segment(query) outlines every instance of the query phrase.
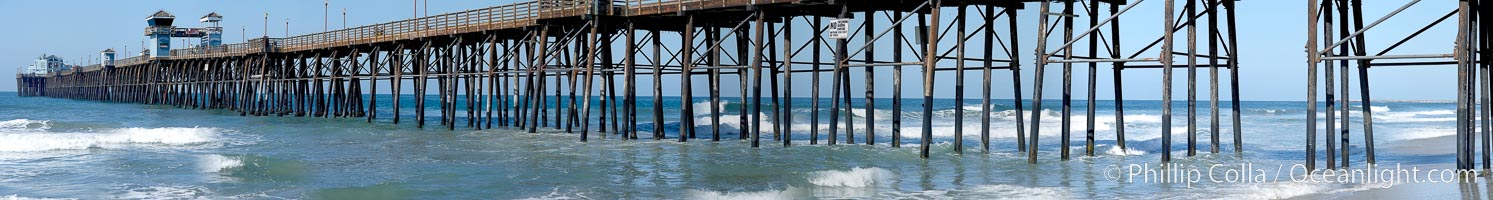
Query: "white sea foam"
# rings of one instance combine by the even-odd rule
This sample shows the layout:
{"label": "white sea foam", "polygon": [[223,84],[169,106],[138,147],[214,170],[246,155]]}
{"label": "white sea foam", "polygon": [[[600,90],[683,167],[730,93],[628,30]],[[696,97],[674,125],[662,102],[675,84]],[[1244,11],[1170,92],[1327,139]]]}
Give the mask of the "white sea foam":
{"label": "white sea foam", "polygon": [[1141,114],[1137,114],[1135,115],[1125,115],[1125,119],[1126,123],[1161,123],[1161,116],[1157,115]]}
{"label": "white sea foam", "polygon": [[[979,111],[980,105],[957,108],[967,110],[963,123],[956,127],[952,114],[945,116],[935,113],[932,122],[932,136],[936,138],[953,138],[955,130],[962,130],[968,139],[988,128],[981,125]],[[1125,118],[1128,138],[1141,139],[1156,138],[1160,135],[1156,125],[1161,122],[1160,116],[1152,114],[1127,114]],[[1017,110],[1004,110],[989,113],[992,119],[989,129],[993,139],[1011,139],[1017,137],[1016,116]],[[813,116],[808,115],[809,108],[795,108],[793,119],[788,131],[800,134],[817,130],[823,134],[829,130],[831,120],[827,119],[830,115],[829,111],[820,112],[820,119],[817,126],[811,123]],[[1043,109],[1036,113],[1041,118],[1041,123],[1036,125],[1042,127],[1041,137],[1053,137],[1061,135],[1062,121],[1065,117],[1057,110]],[[921,112],[903,112],[901,118],[902,124],[899,130],[904,138],[921,138]],[[873,125],[875,134],[883,137],[891,135],[894,129],[891,122],[895,117],[891,109],[878,109],[872,115],[878,116]],[[859,136],[867,132],[867,121],[864,117],[867,111],[863,109],[852,109],[849,113],[856,117],[852,121],[836,120],[840,129],[844,130],[847,126]],[[735,110],[728,110],[720,116],[720,123],[723,127],[722,131],[728,134],[736,133],[743,126],[739,116]],[[1114,131],[1119,124],[1113,114],[1103,114],[1094,117],[1094,131],[1102,133]],[[1088,117],[1079,112],[1074,115],[1068,116],[1070,129],[1075,133],[1081,133],[1088,129]],[[712,121],[708,114],[709,103],[703,102],[692,105],[707,112],[694,117],[696,128],[708,128]],[[764,110],[759,113],[761,119],[758,129],[769,134],[773,129],[773,111]],[[1022,110],[1022,118],[1027,122],[1024,128],[1032,128],[1030,115],[1035,113],[1031,110]],[[1081,138],[1082,134],[1071,134],[1075,138]],[[951,113],[953,109],[943,110]],[[1174,130],[1186,131],[1175,127]]]}
{"label": "white sea foam", "polygon": [[[1373,112],[1375,122],[1384,122],[1388,123],[1403,122],[1440,122],[1455,121],[1455,110],[1446,109],[1436,110],[1410,111],[1395,111],[1387,106],[1371,106],[1369,110]],[[1350,109],[1350,116],[1362,116],[1361,107]],[[1319,118],[1325,118],[1326,112],[1317,114]]]}
{"label": "white sea foam", "polygon": [[1432,122],[1455,121],[1455,110],[1430,110],[1428,111],[1417,111],[1401,112],[1389,111],[1381,112],[1375,111],[1374,116],[1376,122]]}
{"label": "white sea foam", "polygon": [[95,148],[116,148],[134,145],[154,145],[177,146],[206,143],[218,140],[220,130],[216,128],[200,128],[166,127],[164,128],[125,128],[94,132],[53,132],[31,131],[10,131],[0,132],[0,152],[28,152],[58,150],[69,150]]}
{"label": "white sea foam", "polygon": [[896,192],[882,193],[888,197],[881,197],[884,199],[1020,199],[1024,200],[1069,199],[1065,194],[1067,193],[1065,189],[1054,187],[1033,187],[1013,185],[997,184],[992,185],[982,185],[963,188],[940,190],[930,190],[910,192]]}
{"label": "white sea foam", "polygon": [[884,182],[894,177],[896,174],[888,170],[874,167],[868,168],[863,168],[857,167],[846,171],[830,170],[813,172],[811,177],[809,177],[809,181],[814,184],[819,186],[842,187],[868,187],[873,186],[879,182]]}
{"label": "white sea foam", "polygon": [[114,197],[124,199],[200,199],[205,198],[213,192],[204,187],[200,186],[150,186],[148,187],[128,187]]}
{"label": "white sea foam", "polygon": [[[892,110],[883,108],[884,109],[878,109],[874,110],[873,116],[879,120],[888,120],[894,117]],[[850,113],[857,118],[863,119],[868,116],[866,113],[866,109],[860,108],[853,108]],[[907,112],[904,112],[905,116]]]}
{"label": "white sea foam", "polygon": [[552,188],[551,192],[543,196],[531,197],[521,199],[524,200],[561,200],[584,199],[593,199],[586,196],[582,193],[572,193],[562,192],[560,187],[555,187],[557,188]]}
{"label": "white sea foam", "polygon": [[[0,183],[7,182],[25,182],[26,179],[35,177],[44,173],[35,171],[32,169],[26,169],[19,167],[9,167],[7,168],[0,168]],[[0,163],[0,165],[12,165],[12,163],[6,162],[4,163]]]}
{"label": "white sea foam", "polygon": [[[964,118],[965,122],[960,126],[954,126],[953,120],[941,117],[933,120],[933,128],[932,135],[937,138],[953,138],[955,130],[963,130],[967,136],[976,134],[984,128],[980,122],[978,116]],[[1012,110],[992,112],[991,133],[991,138],[1015,138],[1017,130],[1014,123],[1016,111]],[[817,127],[810,123],[809,114],[795,113],[793,122],[788,128],[796,133],[808,132],[816,129],[822,132],[828,131],[831,124],[829,119],[821,119]],[[1042,130],[1053,130],[1040,132],[1042,137],[1058,136],[1062,118],[1059,112],[1052,110],[1043,110],[1039,115],[1042,119],[1041,124]],[[1155,124],[1161,121],[1159,116],[1147,114],[1131,114],[1126,116],[1126,125],[1133,128],[1146,129],[1148,124]],[[921,138],[921,134],[907,134],[911,133],[921,133],[920,120],[913,118],[903,118],[903,124],[900,130],[905,138]],[[1113,131],[1117,124],[1114,115],[1095,116],[1095,131]],[[856,133],[865,133],[867,121],[863,118],[858,118],[849,122],[842,120],[838,120],[838,125],[842,130],[846,127],[851,127]],[[740,115],[724,114],[721,117],[721,125],[728,127],[722,131],[736,131],[737,127],[741,127]],[[873,127],[878,135],[888,135],[892,132],[891,118],[878,117]],[[1087,129],[1087,117],[1081,115],[1069,116],[1070,122],[1069,126],[1073,131],[1080,132]],[[771,112],[760,112],[761,122],[758,127],[764,132],[771,131],[773,127]],[[709,116],[698,116],[694,118],[697,127],[709,127],[711,120]],[[888,110],[877,110],[878,115],[892,116]],[[1024,118],[1027,122],[1027,128],[1031,128],[1030,118]],[[853,110],[852,113],[864,113],[864,110]],[[828,117],[826,113],[821,113],[821,117]],[[1028,111],[1022,114],[1032,114]],[[1142,132],[1133,130],[1127,132]]]}
{"label": "white sea foam", "polygon": [[1249,112],[1247,113],[1252,113],[1266,115],[1278,115],[1285,114],[1289,112],[1290,112],[1294,111],[1290,109],[1276,108],[1278,109],[1262,108],[1248,108],[1244,110]]}
{"label": "white sea foam", "polygon": [[50,125],[49,121],[43,120],[17,119],[11,119],[13,120],[0,121],[0,129],[31,129],[42,130],[49,129]]}
{"label": "white sea foam", "polygon": [[[934,137],[953,137],[956,129],[964,130],[966,136],[979,133],[983,127],[978,118],[966,118],[962,126],[955,127],[952,119],[935,119],[932,132]],[[1014,110],[991,112],[997,121],[991,121],[991,138],[1015,138],[1017,131],[1014,123],[1016,116]],[[1039,115],[1041,119],[1041,129],[1040,136],[1047,137],[1062,135],[1060,131],[1062,127],[1061,121],[1063,118],[1061,113],[1057,111],[1044,109]],[[1160,123],[1160,117],[1156,115],[1140,114],[1125,115],[1126,127],[1133,127],[1137,125]],[[1098,132],[1113,131],[1117,124],[1114,115],[1100,115],[1095,117],[1095,125],[1094,130]],[[1069,128],[1076,133],[1081,133],[1087,129],[1087,117],[1081,115],[1069,116]],[[904,124],[901,130],[907,138],[921,138],[920,134],[905,134],[909,133],[921,133],[921,126],[915,123]],[[1028,130],[1032,126],[1030,116],[1023,116]],[[1024,111],[1022,115],[1030,115],[1032,111]],[[1127,133],[1136,131],[1132,129],[1127,129]],[[1073,134],[1074,138],[1083,134]]]}
{"label": "white sea foam", "polygon": [[977,197],[981,199],[1028,199],[1032,200],[1049,199],[1066,199],[1063,190],[1059,188],[1018,186],[1012,185],[997,184],[995,185],[986,185],[969,188],[970,196]]}
{"label": "white sea foam", "polygon": [[1404,131],[1396,132],[1391,132],[1391,137],[1400,140],[1407,140],[1431,138],[1454,135],[1456,133],[1455,128],[1445,127],[1422,127],[1420,128],[1415,128]]}
{"label": "white sea foam", "polygon": [[220,172],[226,169],[241,167],[243,166],[243,162],[241,158],[235,157],[231,157],[215,154],[210,154],[199,156],[198,167],[200,172],[209,173]]}
{"label": "white sea foam", "polygon": [[1390,110],[1391,109],[1387,106],[1371,106],[1370,109],[1370,111],[1378,113],[1379,112],[1389,112]]}
{"label": "white sea foam", "polygon": [[[719,116],[721,120],[720,123],[724,129],[738,129],[744,126],[741,120],[742,115],[730,114],[723,114]],[[762,113],[758,113],[761,121],[758,128],[764,132],[770,132],[773,127],[770,114]],[[708,115],[696,117],[694,122],[697,127],[709,127],[712,123],[712,118]],[[749,121],[751,116],[747,116]]]}
{"label": "white sea foam", "polygon": [[1262,185],[1258,184],[1249,186],[1248,190],[1255,194],[1257,199],[1283,199],[1301,196],[1316,193],[1323,189],[1324,186],[1316,184],[1295,183],[1285,182],[1287,183],[1269,184]]}
{"label": "white sea foam", "polygon": [[[955,109],[948,109],[936,110],[932,112],[933,116],[943,118],[950,118],[955,117],[956,112],[963,111],[963,115],[968,116],[979,117],[981,112],[983,112],[983,106],[976,104],[972,105],[964,105],[959,108]],[[996,112],[990,112],[993,114]]]}
{"label": "white sea foam", "polygon": [[1106,154],[1111,155],[1122,155],[1120,156],[1129,155],[1144,155],[1148,153],[1146,152],[1141,150],[1133,149],[1122,149],[1118,146],[1110,146],[1110,148],[1105,151]]}
{"label": "white sea foam", "polygon": [[1258,184],[1250,184],[1244,187],[1236,188],[1229,188],[1214,194],[1204,194],[1207,195],[1227,195],[1234,199],[1286,199],[1302,197],[1309,195],[1324,194],[1335,194],[1339,193],[1363,191],[1382,187],[1377,184],[1353,184],[1349,185],[1339,184],[1304,183],[1298,182],[1278,182],[1280,183]]}
{"label": "white sea foam", "polygon": [[42,198],[28,197],[24,197],[13,194],[12,195],[4,196],[0,196],[0,200],[53,200],[72,199],[70,198]]}
{"label": "white sea foam", "polygon": [[[695,116],[699,116],[703,115],[708,116],[711,112],[711,102],[696,102],[691,105]],[[727,105],[731,102],[723,99],[717,104],[719,106],[717,110],[721,113],[727,113]]]}
{"label": "white sea foam", "polygon": [[790,199],[794,199],[794,194],[798,190],[793,188],[787,188],[789,189],[779,190],[753,191],[749,192],[724,192],[704,190],[691,190],[686,196],[690,199],[730,200],[769,200]]}

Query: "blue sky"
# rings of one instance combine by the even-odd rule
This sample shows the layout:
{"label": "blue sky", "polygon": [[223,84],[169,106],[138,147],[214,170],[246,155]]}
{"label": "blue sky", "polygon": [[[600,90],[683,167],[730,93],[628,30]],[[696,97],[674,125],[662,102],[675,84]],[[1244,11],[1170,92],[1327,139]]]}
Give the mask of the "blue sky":
{"label": "blue sky", "polygon": [[[238,43],[245,37],[256,37],[265,34],[264,13],[269,12],[268,34],[272,37],[284,37],[286,30],[285,20],[289,18],[291,36],[323,31],[323,9],[321,1],[299,0],[236,1],[160,0],[156,1],[0,1],[0,17],[7,19],[0,23],[9,30],[0,34],[0,69],[10,70],[0,73],[0,91],[15,91],[14,68],[24,67],[42,53],[62,56],[71,62],[92,55],[106,48],[127,49],[131,57],[140,47],[145,16],[161,8],[178,16],[177,26],[197,27],[196,18],[212,11],[224,15],[224,43]],[[1244,100],[1275,100],[1298,101],[1304,99],[1306,82],[1304,54],[1306,9],[1304,1],[1243,1],[1238,3],[1241,95]],[[1371,69],[1370,77],[1375,100],[1444,100],[1454,98],[1454,66],[1388,67]],[[372,0],[339,0],[331,2],[331,30],[341,27],[340,9],[346,8],[348,13],[346,24],[350,27],[411,18],[414,14],[414,1]],[[1454,2],[1422,2],[1369,32],[1369,52],[1374,53],[1455,8]],[[1145,1],[1123,16],[1123,47],[1127,55],[1160,36],[1162,1]],[[1399,48],[1393,54],[1447,53],[1452,49],[1455,25],[1449,20]],[[1030,97],[1034,69],[1031,65],[1036,31],[1037,3],[1030,3],[1020,12],[1022,49],[1015,50],[1023,57],[1023,97]],[[1125,70],[1125,99],[1160,99],[1160,69]],[[513,3],[517,1],[460,1],[438,0],[429,2],[428,11],[431,15]],[[1372,21],[1410,0],[1376,0],[1365,4],[1365,20]],[[904,96],[910,98],[921,95],[921,71],[909,66],[904,72]],[[1098,67],[1098,99],[1112,99],[1112,74],[1108,63]],[[1045,98],[1060,98],[1061,65],[1048,65]],[[1011,98],[1010,72],[997,69],[993,83],[995,98]],[[936,98],[953,98],[953,73],[941,71],[936,79]],[[1076,99],[1084,99],[1087,85],[1087,65],[1074,65],[1074,94]],[[875,76],[877,97],[890,97],[890,69],[878,69]],[[1174,77],[1174,99],[1186,99],[1186,69],[1178,68]],[[977,98],[982,74],[972,71],[966,75],[966,98]],[[862,96],[864,74],[858,68],[851,73],[853,95]],[[1199,99],[1207,99],[1207,70],[1199,70]],[[1199,26],[1199,52],[1206,52],[1205,26]],[[877,45],[881,59],[889,57],[889,41]],[[723,84],[722,94],[729,97],[737,93],[734,84]],[[696,78],[696,95],[705,95],[704,77]],[[1075,22],[1077,31],[1082,31],[1088,23],[1086,13]],[[1185,50],[1185,31],[1177,35],[1177,51]],[[795,74],[796,87],[809,83],[808,75]],[[1221,99],[1228,97],[1226,70],[1219,72],[1224,75]],[[1059,45],[1062,32],[1060,28],[1048,44]],[[678,85],[678,78],[665,78],[664,86]],[[971,45],[969,55],[980,55],[984,50]],[[676,87],[666,87],[665,95],[679,95]],[[807,41],[809,34],[801,33],[794,38],[798,42]],[[808,89],[796,89],[795,96],[808,96]],[[1004,19],[998,19],[997,30],[1005,32]],[[1350,85],[1357,88],[1357,76],[1355,67]],[[829,91],[829,73],[825,73],[824,90]],[[953,9],[945,9],[945,22],[952,17]],[[1087,52],[1083,41],[1076,45],[1079,52]],[[727,77],[722,83],[737,83],[735,77]],[[951,41],[945,41],[941,47],[953,48]],[[969,31],[979,25],[972,18]],[[884,21],[877,24],[884,29],[890,24]],[[648,89],[648,80],[637,86]],[[796,30],[802,31],[807,26],[797,25]],[[1184,57],[1177,57],[1179,64],[1185,63]],[[1062,7],[1054,3],[1054,13]],[[975,7],[968,12],[976,17]],[[1153,50],[1144,55],[1158,55]],[[1356,90],[1349,97],[1358,98]]]}

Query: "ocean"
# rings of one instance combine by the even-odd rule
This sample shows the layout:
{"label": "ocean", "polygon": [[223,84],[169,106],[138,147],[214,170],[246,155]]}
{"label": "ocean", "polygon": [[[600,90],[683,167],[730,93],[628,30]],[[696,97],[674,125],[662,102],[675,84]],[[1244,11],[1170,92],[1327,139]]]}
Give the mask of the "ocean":
{"label": "ocean", "polygon": [[[537,134],[507,127],[479,130],[466,129],[464,111],[454,132],[438,126],[438,104],[430,104],[426,129],[415,128],[412,96],[406,95],[401,124],[391,124],[390,97],[381,95],[378,119],[368,124],[363,118],[243,117],[233,111],[185,109],[167,106],[19,97],[14,92],[0,93],[0,199],[76,198],[83,199],[816,199],[1163,199],[1402,198],[1486,196],[1493,186],[1446,183],[1440,174],[1424,171],[1452,168],[1455,104],[1442,101],[1384,101],[1373,104],[1377,167],[1366,169],[1359,103],[1350,104],[1350,168],[1369,171],[1340,182],[1342,175],[1304,175],[1306,103],[1282,101],[1242,101],[1243,153],[1234,153],[1229,102],[1220,102],[1220,153],[1210,153],[1209,112],[1206,102],[1198,102],[1198,155],[1187,156],[1186,102],[1175,102],[1171,127],[1161,126],[1161,101],[1125,101],[1126,150],[1117,147],[1113,101],[1097,101],[1094,156],[1085,156],[1086,122],[1084,101],[1073,102],[1070,146],[1060,146],[1061,101],[1047,99],[1041,108],[1021,108],[1042,113],[1038,164],[1027,164],[1026,153],[1017,149],[1014,100],[993,100],[992,113],[982,113],[979,100],[966,100],[962,105],[949,98],[932,101],[933,116],[922,116],[920,99],[905,99],[900,116],[891,112],[891,99],[875,99],[876,111],[866,112],[862,99],[853,99],[855,144],[828,145],[829,99],[822,99],[819,126],[810,125],[810,99],[794,99],[791,147],[784,147],[765,132],[761,148],[751,148],[749,141],[737,139],[741,98],[724,96],[722,141],[711,141],[709,102],[681,103],[678,97],[664,97],[666,140],[652,140],[651,96],[639,97],[639,140],[620,140],[618,135],[593,134],[590,142],[580,142],[578,134],[543,126]],[[682,143],[675,140],[681,106],[694,106],[698,139]],[[1172,163],[1160,164],[1161,129],[1172,129]],[[980,115],[991,115],[990,152],[982,151],[980,143]],[[892,118],[902,118],[903,146],[894,149],[891,144]],[[1371,176],[1381,169],[1420,169],[1394,179]],[[865,145],[865,116],[875,116],[875,145]],[[920,138],[922,117],[933,117],[933,138]],[[931,159],[918,158],[920,140],[933,140]],[[955,129],[964,129],[964,154],[954,153]],[[810,129],[820,129],[819,145],[809,145]],[[964,125],[955,127],[955,110],[963,109]],[[1071,149],[1072,160],[1059,160],[1062,147]],[[1318,168],[1326,167],[1326,156],[1319,152]],[[1325,136],[1319,136],[1318,152],[1325,151]],[[764,108],[763,121],[770,122],[771,113]],[[773,130],[765,122],[762,131]]]}

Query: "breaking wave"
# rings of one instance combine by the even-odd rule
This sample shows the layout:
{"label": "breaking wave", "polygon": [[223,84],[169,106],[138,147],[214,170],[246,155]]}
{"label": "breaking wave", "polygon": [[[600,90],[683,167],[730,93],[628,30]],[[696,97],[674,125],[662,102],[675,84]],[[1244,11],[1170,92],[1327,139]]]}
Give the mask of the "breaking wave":
{"label": "breaking wave", "polygon": [[733,200],[764,200],[795,199],[795,195],[796,189],[790,188],[789,189],[779,190],[754,191],[742,192],[726,192],[703,190],[692,190],[686,195],[691,199]]}
{"label": "breaking wave", "polygon": [[224,131],[217,128],[194,127],[132,128],[125,128],[75,132],[51,132],[47,121],[19,119],[0,122],[0,152],[30,152],[60,150],[73,150],[95,148],[103,148],[108,149],[142,145],[151,146],[182,146],[212,143],[220,140],[220,136]]}
{"label": "breaking wave", "polygon": [[219,172],[229,169],[242,167],[244,163],[241,158],[225,156],[216,154],[210,154],[208,155],[199,156],[199,162],[198,166],[200,172],[208,173]]}
{"label": "breaking wave", "polygon": [[895,173],[885,169],[873,167],[869,168],[863,168],[858,167],[845,171],[833,170],[829,170],[813,172],[811,177],[809,178],[809,182],[819,186],[844,187],[868,187],[873,186],[879,182],[884,182],[894,177]]}

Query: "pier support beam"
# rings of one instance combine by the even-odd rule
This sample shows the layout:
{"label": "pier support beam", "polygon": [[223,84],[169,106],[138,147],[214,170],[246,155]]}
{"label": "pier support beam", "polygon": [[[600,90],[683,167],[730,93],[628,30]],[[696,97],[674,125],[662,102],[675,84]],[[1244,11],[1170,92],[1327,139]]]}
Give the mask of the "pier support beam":
{"label": "pier support beam", "polygon": [[923,102],[922,135],[920,139],[921,143],[920,148],[920,157],[924,158],[928,158],[932,137],[932,111],[934,87],[934,83],[933,79],[939,58],[938,53],[938,36],[942,3],[942,1],[936,0],[930,0],[932,5],[928,15],[928,24],[925,36],[924,49],[922,53],[924,54],[923,63],[924,68],[923,77]]}

